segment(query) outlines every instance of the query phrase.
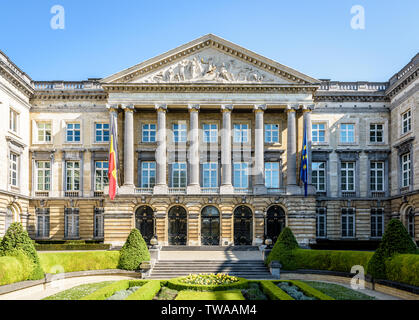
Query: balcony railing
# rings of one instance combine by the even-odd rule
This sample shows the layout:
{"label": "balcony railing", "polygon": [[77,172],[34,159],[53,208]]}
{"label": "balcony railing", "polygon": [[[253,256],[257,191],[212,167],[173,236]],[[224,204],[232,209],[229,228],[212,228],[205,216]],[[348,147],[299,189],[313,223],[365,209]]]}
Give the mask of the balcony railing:
{"label": "balcony railing", "polygon": [[170,187],[169,190],[169,194],[186,194],[186,188],[172,187]]}
{"label": "balcony railing", "polygon": [[251,189],[247,188],[242,188],[234,187],[234,192],[237,194],[247,194],[251,193]]}
{"label": "balcony railing", "polygon": [[206,194],[217,194],[219,193],[219,189],[218,187],[214,187],[208,188],[203,187],[202,189],[201,187],[201,193]]}
{"label": "balcony railing", "polygon": [[279,188],[267,188],[267,193],[270,194],[275,194],[282,193],[283,191],[283,189]]}
{"label": "balcony railing", "polygon": [[153,192],[153,188],[135,188],[135,193],[138,194],[152,194]]}
{"label": "balcony railing", "polygon": [[35,197],[49,197],[49,191],[36,191],[35,193]]}
{"label": "balcony railing", "polygon": [[103,191],[94,191],[94,197],[103,197],[104,193]]}
{"label": "balcony railing", "polygon": [[354,192],[343,191],[342,193],[342,197],[347,198],[356,197],[356,192],[352,191]]}
{"label": "balcony railing", "polygon": [[380,198],[385,197],[385,192],[383,191],[379,192],[371,192],[371,196],[374,198]]}
{"label": "balcony railing", "polygon": [[80,192],[78,191],[65,191],[64,194],[65,197],[74,198],[76,198],[80,196]]}

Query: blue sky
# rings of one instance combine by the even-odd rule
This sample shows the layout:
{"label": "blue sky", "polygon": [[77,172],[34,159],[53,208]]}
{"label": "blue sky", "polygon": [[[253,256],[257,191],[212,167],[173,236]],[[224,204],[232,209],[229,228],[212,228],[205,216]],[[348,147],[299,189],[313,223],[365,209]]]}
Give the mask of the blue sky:
{"label": "blue sky", "polygon": [[[360,0],[287,1],[277,0],[228,0],[196,1],[184,0],[169,1],[121,0],[117,1],[103,0],[1,0],[0,15],[0,48],[21,68],[35,80],[82,80],[94,77],[105,77],[176,47],[208,33],[212,33],[316,78],[346,81],[366,80],[371,81],[386,81],[409,61],[419,50],[419,0],[390,1]],[[50,27],[51,7],[57,4],[65,8],[65,30],[54,30]],[[365,30],[352,30],[350,23],[352,18],[351,7],[360,4],[365,8]]]}

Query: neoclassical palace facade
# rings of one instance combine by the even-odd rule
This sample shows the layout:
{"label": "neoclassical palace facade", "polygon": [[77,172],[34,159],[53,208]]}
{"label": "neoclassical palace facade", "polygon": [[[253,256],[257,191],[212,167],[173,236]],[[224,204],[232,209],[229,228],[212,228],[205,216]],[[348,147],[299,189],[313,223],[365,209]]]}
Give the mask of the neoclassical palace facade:
{"label": "neoclassical palace facade", "polygon": [[[419,241],[419,161],[419,146],[416,134],[419,130],[419,53],[388,81],[379,83],[318,80],[213,35],[207,35],[106,78],[78,82],[34,81],[0,51],[0,237],[12,221],[21,221],[35,240],[79,239],[104,241],[115,246],[122,245],[131,229],[138,227],[147,241],[156,236],[161,245],[220,245],[258,245],[269,239],[275,241],[283,226],[291,227],[301,245],[307,246],[323,239],[332,241],[353,240],[377,240],[382,236],[386,223],[394,217],[402,220],[412,237]],[[117,116],[118,188],[116,197],[112,202],[108,195],[109,124],[111,115]],[[308,194],[306,197],[300,177],[300,165],[304,128],[307,128],[308,162]]]}

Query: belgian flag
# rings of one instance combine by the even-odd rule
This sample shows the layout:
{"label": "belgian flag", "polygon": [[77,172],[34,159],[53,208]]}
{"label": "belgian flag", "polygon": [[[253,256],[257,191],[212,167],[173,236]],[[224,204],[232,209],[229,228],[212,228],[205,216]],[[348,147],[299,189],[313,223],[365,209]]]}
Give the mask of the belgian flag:
{"label": "belgian flag", "polygon": [[116,194],[117,184],[117,176],[118,160],[117,137],[117,117],[115,113],[111,111],[110,128],[110,138],[109,161],[109,167],[108,171],[109,185],[109,195],[111,200],[114,200]]}

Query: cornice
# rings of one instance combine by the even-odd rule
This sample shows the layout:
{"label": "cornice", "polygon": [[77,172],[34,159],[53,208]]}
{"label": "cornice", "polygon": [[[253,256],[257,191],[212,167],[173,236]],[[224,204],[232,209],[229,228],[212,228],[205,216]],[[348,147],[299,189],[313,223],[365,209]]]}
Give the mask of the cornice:
{"label": "cornice", "polygon": [[314,102],[390,102],[390,99],[383,93],[376,94],[372,93],[365,93],[361,94],[353,93],[328,93],[326,94],[318,92],[314,96]]}
{"label": "cornice", "polygon": [[107,100],[108,96],[106,92],[102,90],[88,91],[70,91],[72,92],[64,91],[50,91],[44,90],[46,91],[36,91],[31,100],[45,100],[49,101],[70,100],[90,100],[103,101]]}
{"label": "cornice", "polygon": [[27,97],[29,98],[33,95],[34,91],[33,87],[27,83],[23,80],[22,80],[20,76],[4,62],[0,60],[0,75],[2,76],[9,82],[17,89],[21,92]]}

